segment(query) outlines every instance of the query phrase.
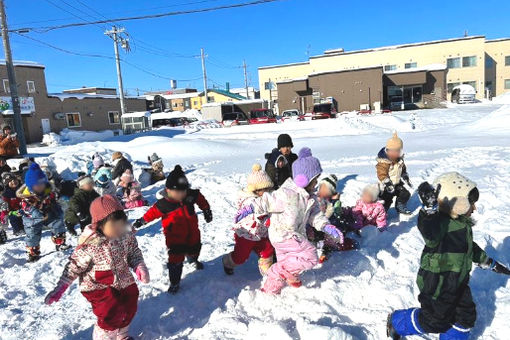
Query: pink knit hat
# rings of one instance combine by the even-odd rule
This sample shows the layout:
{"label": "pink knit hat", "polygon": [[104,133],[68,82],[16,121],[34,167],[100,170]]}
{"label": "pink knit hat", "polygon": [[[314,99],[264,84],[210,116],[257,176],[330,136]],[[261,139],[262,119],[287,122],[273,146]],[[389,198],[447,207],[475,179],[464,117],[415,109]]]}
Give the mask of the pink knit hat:
{"label": "pink knit hat", "polygon": [[247,181],[247,191],[253,192],[257,190],[265,189],[275,187],[271,179],[267,173],[263,170],[260,164],[257,163],[252,166],[252,173],[248,176]]}
{"label": "pink knit hat", "polygon": [[134,176],[131,170],[129,169],[127,169],[121,176],[121,181],[125,183],[130,183],[134,181]]}
{"label": "pink knit hat", "polygon": [[97,223],[103,220],[113,213],[117,211],[121,211],[124,209],[118,199],[110,195],[105,195],[95,199],[91,204],[90,208],[90,212],[92,219],[91,229],[96,230],[97,228]]}

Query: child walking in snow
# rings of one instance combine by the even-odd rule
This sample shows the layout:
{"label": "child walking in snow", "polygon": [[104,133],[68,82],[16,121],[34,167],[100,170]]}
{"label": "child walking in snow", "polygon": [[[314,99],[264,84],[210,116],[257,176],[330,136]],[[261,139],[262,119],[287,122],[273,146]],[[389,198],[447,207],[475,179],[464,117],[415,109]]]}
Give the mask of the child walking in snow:
{"label": "child walking in snow", "polygon": [[194,264],[195,268],[199,270],[203,269],[203,264],[198,261],[201,248],[201,239],[197,215],[195,211],[195,203],[203,212],[206,223],[212,222],[212,214],[209,204],[200,191],[191,189],[188,181],[180,165],[176,165],[174,169],[167,178],[166,183],[166,189],[164,193],[164,197],[160,199],[147,211],[143,217],[139,219],[133,224],[136,229],[145,224],[160,218],[162,219],[162,225],[169,257],[167,266],[169,271],[170,286],[168,292],[174,294],[179,290],[184,260],[187,255],[190,262]]}
{"label": "child walking in snow", "polygon": [[56,247],[56,251],[68,249],[70,246],[66,244],[66,230],[63,221],[63,214],[62,209],[57,201],[56,195],[45,174],[36,163],[32,163],[25,175],[25,184],[18,189],[17,196],[22,202],[22,218],[26,233],[26,241],[28,260],[30,262],[37,261],[40,256],[40,243],[43,225],[49,227],[52,231],[52,240]]}
{"label": "child walking in snow", "polygon": [[17,197],[16,193],[20,186],[20,181],[18,177],[12,173],[3,173],[2,177],[5,189],[2,195],[2,200],[6,203],[5,210],[1,214],[1,219],[3,224],[7,224],[7,221],[11,225],[14,235],[18,236],[25,233],[23,225],[23,221],[20,213],[21,205],[21,200]]}
{"label": "child walking in snow", "polygon": [[264,276],[273,262],[274,249],[269,240],[268,235],[268,231],[269,221],[267,216],[259,216],[253,213],[245,213],[251,207],[259,204],[263,194],[271,190],[274,184],[268,175],[262,168],[260,164],[255,164],[252,168],[252,172],[247,179],[247,187],[239,192],[237,204],[238,212],[235,218],[234,234],[235,242],[234,250],[230,253],[223,256],[223,262],[224,270],[227,275],[233,275],[235,267],[246,262],[253,250],[259,257],[258,264],[260,273]]}
{"label": "child walking in snow", "polygon": [[497,273],[510,274],[510,270],[489,257],[473,240],[472,227],[474,223],[470,216],[476,208],[475,204],[479,197],[479,192],[474,182],[456,172],[450,172],[439,176],[434,183],[434,187],[425,181],[417,189],[423,205],[418,217],[418,228],[425,242],[418,274],[417,282],[420,293],[418,297],[421,307],[395,311],[388,316],[387,333],[393,340],[412,335],[430,333],[440,333],[440,340],[467,340],[476,319],[476,307],[473,301],[469,284],[472,262],[476,263],[483,268],[490,269]]}
{"label": "child walking in snow", "polygon": [[254,207],[255,213],[260,215],[269,214],[271,225],[269,229],[269,238],[275,249],[277,259],[277,263],[273,264],[267,272],[267,279],[263,287],[263,291],[273,294],[279,294],[286,283],[295,287],[301,286],[300,275],[303,271],[311,269],[318,263],[317,248],[308,241],[305,227],[309,224],[316,229],[327,233],[342,243],[343,235],[337,228],[330,224],[327,218],[320,210],[318,199],[314,193],[317,182],[322,170],[319,160],[312,156],[311,150],[306,147],[300,150],[298,158],[292,165],[293,178],[287,179],[278,190],[263,195],[260,207]]}
{"label": "child walking in snow", "polygon": [[75,226],[79,223],[82,233],[84,228],[91,223],[90,207],[92,203],[99,195],[94,189],[94,181],[89,175],[78,178],[77,183],[78,187],[75,190],[74,194],[69,201],[69,205],[65,213],[64,219],[67,230],[71,235],[76,236]]}
{"label": "child walking in snow", "polygon": [[125,209],[131,209],[144,206],[145,202],[142,195],[140,183],[135,180],[132,171],[128,169],[124,173],[120,178],[119,187],[121,189],[119,195],[122,199]]}
{"label": "child walking in snow", "polygon": [[79,277],[79,288],[83,296],[91,303],[93,313],[98,317],[93,332],[93,340],[125,340],[132,339],[128,334],[128,328],[136,313],[139,293],[136,283],[130,270],[134,271],[138,279],[144,283],[149,283],[150,277],[141,252],[139,248],[133,231],[129,231],[127,217],[121,205],[117,199],[109,195],[105,195],[93,201],[90,208],[92,223],[84,229],[79,238],[78,245],[69,259],[55,289],[46,296],[45,303],[49,305],[59,301],[62,296],[75,279]]}
{"label": "child walking in snow", "polygon": [[352,220],[354,221],[353,228],[358,230],[369,225],[373,225],[377,227],[380,232],[385,231],[387,226],[387,220],[386,211],[383,205],[379,200],[380,191],[377,184],[372,184],[366,186],[363,190],[360,199],[358,199],[355,206],[351,208],[346,208],[343,213],[352,216]]}
{"label": "child walking in snow", "polygon": [[410,197],[410,193],[404,186],[404,181],[410,186],[412,186],[407,171],[402,154],[403,142],[395,132],[392,137],[387,142],[386,146],[381,149],[377,156],[377,161],[376,170],[381,189],[380,197],[384,202],[384,206],[387,211],[391,207],[394,197],[396,197],[396,202],[395,204],[397,212],[401,214],[410,214],[411,212],[407,209],[406,205]]}

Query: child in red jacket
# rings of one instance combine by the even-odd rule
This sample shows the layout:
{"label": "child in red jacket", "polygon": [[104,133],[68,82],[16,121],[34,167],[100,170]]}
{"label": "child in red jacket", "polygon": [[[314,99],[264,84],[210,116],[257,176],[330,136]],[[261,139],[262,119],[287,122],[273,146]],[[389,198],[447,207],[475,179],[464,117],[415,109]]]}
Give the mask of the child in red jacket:
{"label": "child in red jacket", "polygon": [[189,261],[194,264],[195,268],[199,270],[203,269],[203,264],[198,259],[201,248],[201,244],[200,231],[198,227],[198,219],[196,214],[194,205],[196,204],[203,212],[206,223],[212,222],[212,213],[208,202],[199,190],[192,190],[188,181],[180,165],[176,165],[174,169],[167,178],[166,183],[166,189],[162,198],[157,201],[145,214],[145,215],[133,224],[134,228],[138,228],[145,224],[155,220],[161,218],[169,257],[167,266],[169,270],[170,286],[168,292],[174,294],[178,291],[182,273],[184,260],[187,255]]}

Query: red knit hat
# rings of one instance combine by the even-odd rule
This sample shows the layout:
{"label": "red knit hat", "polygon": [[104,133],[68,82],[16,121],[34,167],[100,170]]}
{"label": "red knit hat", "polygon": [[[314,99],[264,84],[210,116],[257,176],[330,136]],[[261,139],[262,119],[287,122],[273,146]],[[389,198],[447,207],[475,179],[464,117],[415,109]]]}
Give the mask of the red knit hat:
{"label": "red knit hat", "polygon": [[121,211],[124,209],[118,199],[110,195],[105,195],[95,199],[91,204],[90,208],[90,212],[92,220],[91,228],[95,230],[97,227],[97,223],[103,220],[113,213],[117,211]]}

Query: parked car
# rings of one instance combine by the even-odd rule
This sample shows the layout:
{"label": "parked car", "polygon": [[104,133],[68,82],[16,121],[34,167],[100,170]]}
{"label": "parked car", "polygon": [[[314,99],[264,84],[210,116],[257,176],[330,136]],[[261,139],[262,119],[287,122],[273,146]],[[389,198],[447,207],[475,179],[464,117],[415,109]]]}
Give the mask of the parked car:
{"label": "parked car", "polygon": [[394,96],[392,97],[391,97],[389,106],[390,110],[395,111],[402,110],[403,104],[404,104],[402,96]]}
{"label": "parked car", "polygon": [[337,113],[336,109],[332,103],[322,103],[320,104],[315,104],[313,108],[313,111],[310,116],[312,120],[323,119],[335,118]]}
{"label": "parked car", "polygon": [[259,124],[272,123],[276,123],[277,121],[276,117],[272,110],[270,109],[254,109],[250,111],[250,124]]}
{"label": "parked car", "polygon": [[281,119],[282,122],[289,121],[304,121],[304,115],[300,113],[300,111],[296,109],[291,109],[293,110],[286,110],[282,112]]}
{"label": "parked car", "polygon": [[240,125],[245,125],[249,124],[249,121],[245,114],[241,112],[234,112],[230,113],[224,113],[223,116],[223,125],[226,127],[230,127]]}
{"label": "parked car", "polygon": [[473,103],[477,100],[475,99],[476,95],[476,90],[470,85],[466,84],[462,84],[457,86],[452,89],[451,99],[451,103],[452,102],[459,104],[469,103]]}

